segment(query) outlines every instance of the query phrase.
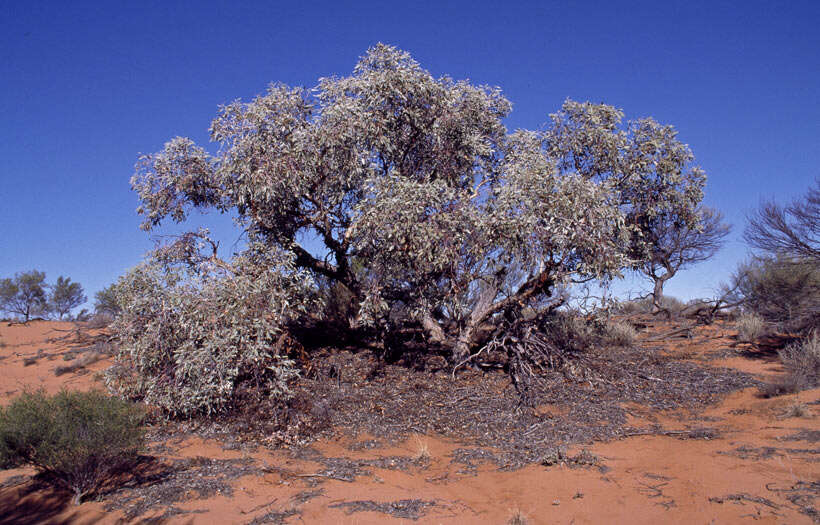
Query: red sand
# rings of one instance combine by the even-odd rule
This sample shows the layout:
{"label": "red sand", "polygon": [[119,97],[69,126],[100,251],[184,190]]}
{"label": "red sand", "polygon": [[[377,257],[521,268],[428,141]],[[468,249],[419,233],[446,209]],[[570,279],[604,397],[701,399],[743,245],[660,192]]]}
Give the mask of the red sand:
{"label": "red sand", "polygon": [[[269,512],[296,508],[302,513],[286,519],[287,523],[356,523],[412,522],[369,511],[350,514],[332,504],[361,500],[388,502],[406,499],[433,500],[437,502],[416,523],[505,523],[518,512],[530,523],[731,523],[749,521],[760,523],[812,523],[812,519],[786,498],[797,482],[820,482],[820,463],[816,443],[781,439],[802,429],[819,430],[820,388],[774,399],[761,399],[754,388],[734,393],[697,416],[713,418],[709,425],[720,430],[719,438],[682,440],[672,436],[640,436],[584,447],[600,458],[607,469],[533,466],[507,473],[490,464],[480,467],[477,474],[458,472],[463,466],[450,461],[449,453],[462,445],[432,436],[416,436],[391,447],[352,452],[348,447],[353,438],[318,443],[315,447],[326,456],[368,459],[392,455],[411,456],[426,448],[430,456],[429,468],[412,467],[406,471],[373,468],[372,476],[360,476],[353,483],[305,476],[322,470],[316,462],[291,459],[285,452],[260,449],[253,453],[224,450],[221,443],[194,438],[170,446],[175,457],[241,458],[246,455],[271,468],[232,481],[233,495],[177,502],[178,509],[204,512],[172,516],[166,523],[246,523]],[[101,387],[94,374],[109,364],[103,361],[91,365],[91,373],[55,375],[54,368],[65,364],[61,355],[77,346],[72,340],[71,323],[34,322],[26,326],[0,326],[1,355],[0,402],[5,402],[27,386],[52,391]],[[122,512],[105,513],[99,501],[72,506],[61,493],[43,489],[27,494],[28,483],[0,489],[0,523],[122,523]],[[727,347],[730,329],[707,327],[697,336],[710,335],[710,342],[694,346],[684,339],[664,345],[671,352],[686,352],[693,360],[718,347]],[[746,357],[739,355],[713,362],[713,366],[728,366],[768,377],[783,373],[776,360]],[[650,418],[669,428],[681,428],[691,413],[658,413],[639,406],[629,406],[633,426],[648,426]],[[319,481],[323,494],[300,505],[290,498],[309,488],[311,481]],[[735,450],[774,447],[768,458],[741,458]],[[808,404],[811,416],[783,418],[787,408],[798,402]],[[39,348],[55,356],[24,367],[23,358],[35,356]],[[30,468],[0,472],[0,484],[16,475],[34,473]],[[163,515],[165,507],[139,517],[144,519]],[[559,414],[561,407],[553,407],[549,412]]]}

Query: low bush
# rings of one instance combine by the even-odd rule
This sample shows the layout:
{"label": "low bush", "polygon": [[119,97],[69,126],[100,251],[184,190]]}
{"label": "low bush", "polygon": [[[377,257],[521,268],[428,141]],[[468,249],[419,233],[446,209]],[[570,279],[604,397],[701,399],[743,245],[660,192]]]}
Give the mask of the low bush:
{"label": "low bush", "polygon": [[780,357],[792,383],[799,389],[812,388],[820,384],[820,337],[816,331],[810,334],[804,339],[794,342],[778,352]]}
{"label": "low bush", "polygon": [[110,325],[114,320],[114,316],[108,313],[97,312],[92,315],[87,319],[85,321],[87,328],[92,329],[97,329],[104,328]]}
{"label": "low bush", "polygon": [[637,332],[634,327],[630,323],[623,321],[611,321],[606,324],[605,331],[604,342],[610,345],[619,346],[632,346],[635,342],[637,338]]}
{"label": "low bush", "polygon": [[0,463],[6,468],[27,464],[35,467],[46,474],[47,478],[64,486],[74,493],[74,502],[79,504],[82,498],[99,490],[106,481],[135,462],[145,439],[141,425],[144,412],[140,407],[98,392],[61,392],[53,396],[39,392],[25,392],[4,409],[0,409]]}
{"label": "low bush", "polygon": [[599,346],[604,338],[606,325],[600,319],[594,318],[589,319],[575,311],[558,311],[548,318],[542,328],[545,337],[557,348],[570,353],[583,353],[594,347]]}
{"label": "low bush", "polygon": [[746,343],[753,343],[765,333],[765,324],[764,320],[755,314],[751,313],[744,313],[738,317],[735,323],[736,328],[738,332],[738,341]]}
{"label": "low bush", "polygon": [[287,339],[287,323],[301,315],[313,304],[310,296],[316,292],[306,274],[295,270],[289,261],[274,254],[255,254],[233,258],[230,264],[213,265],[209,262],[190,266],[165,264],[159,259],[140,265],[121,279],[115,287],[120,313],[111,328],[119,340],[114,366],[107,373],[107,384],[125,398],[143,401],[159,408],[172,417],[189,417],[199,414],[208,415],[230,408],[240,389],[245,397],[251,391],[268,398],[286,400],[290,395],[289,383],[298,375],[283,340]]}
{"label": "low bush", "polygon": [[[654,304],[651,296],[641,299],[636,299],[625,301],[619,304],[617,308],[617,312],[625,315],[638,314],[648,314],[654,312]],[[671,317],[675,317],[681,313],[687,306],[684,302],[672,296],[663,295],[660,301],[661,311],[668,312]]]}
{"label": "low bush", "polygon": [[820,327],[820,267],[814,262],[807,260],[769,257],[753,259],[741,265],[733,278],[734,300],[742,302],[744,310],[754,313],[767,322],[776,325],[782,330],[805,334]]}

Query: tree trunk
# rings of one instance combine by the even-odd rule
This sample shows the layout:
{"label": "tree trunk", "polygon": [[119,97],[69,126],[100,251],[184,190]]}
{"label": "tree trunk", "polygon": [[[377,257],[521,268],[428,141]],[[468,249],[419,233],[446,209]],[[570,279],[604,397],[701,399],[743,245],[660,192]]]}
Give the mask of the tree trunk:
{"label": "tree trunk", "polygon": [[672,275],[667,273],[660,277],[654,277],[654,284],[652,296],[653,300],[653,308],[652,313],[657,314],[663,312],[666,316],[670,320],[672,315],[668,308],[662,307],[663,293],[663,288],[665,283]]}
{"label": "tree trunk", "polygon": [[666,281],[660,278],[656,278],[654,282],[653,295],[652,293],[653,301],[653,311],[656,312],[660,311],[661,307],[661,303],[663,296],[663,287],[665,282]]}

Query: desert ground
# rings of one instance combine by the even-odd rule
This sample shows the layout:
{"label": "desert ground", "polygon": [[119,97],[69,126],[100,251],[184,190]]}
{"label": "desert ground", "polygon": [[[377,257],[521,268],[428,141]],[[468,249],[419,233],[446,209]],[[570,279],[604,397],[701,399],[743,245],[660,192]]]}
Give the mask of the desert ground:
{"label": "desert ground", "polygon": [[[766,398],[760,388],[784,374],[775,350],[777,344],[741,345],[730,322],[722,321],[663,337],[676,327],[667,321],[642,321],[637,348],[596,358],[611,365],[610,371],[587,381],[556,378],[543,397],[549,401],[530,409],[521,405],[507,375],[500,370],[468,370],[453,378],[450,369],[432,360],[418,365],[380,362],[368,353],[342,349],[320,354],[302,384],[312,394],[303,432],[265,434],[264,425],[239,418],[226,424],[155,421],[148,430],[149,444],[140,466],[87,503],[72,505],[71,496],[42,482],[33,469],[0,470],[0,523],[102,523],[485,523],[820,523],[816,500],[820,492],[820,389]],[[103,389],[102,372],[111,362],[104,350],[106,331],[70,323],[35,321],[26,324],[0,324],[0,402],[7,403],[25,389]]]}

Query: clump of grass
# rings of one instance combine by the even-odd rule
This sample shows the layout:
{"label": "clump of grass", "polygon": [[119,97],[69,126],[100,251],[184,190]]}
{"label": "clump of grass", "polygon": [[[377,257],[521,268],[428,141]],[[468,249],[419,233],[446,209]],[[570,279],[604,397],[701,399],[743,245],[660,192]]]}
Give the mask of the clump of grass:
{"label": "clump of grass", "polygon": [[111,324],[114,320],[114,316],[110,314],[104,313],[97,313],[90,317],[86,322],[86,327],[89,329],[98,329],[105,328]]}
{"label": "clump of grass", "polygon": [[632,324],[622,321],[611,321],[607,323],[605,330],[605,341],[611,345],[628,347],[633,346],[637,338],[637,332]]}
{"label": "clump of grass", "polygon": [[766,398],[771,398],[795,393],[800,390],[797,384],[795,384],[789,376],[780,380],[764,384],[759,387],[760,395]]}
{"label": "clump of grass", "polygon": [[787,372],[790,381],[800,390],[814,387],[820,384],[820,338],[815,330],[806,337],[789,345],[778,352],[780,358]]}
{"label": "clump of grass", "polygon": [[735,324],[738,332],[738,341],[746,343],[753,343],[764,334],[765,328],[765,321],[760,317],[751,313],[747,313],[740,315]]}
{"label": "clump of grass", "polygon": [[529,522],[526,516],[520,509],[515,509],[513,513],[509,520],[507,521],[507,525],[527,525]]}
{"label": "clump of grass", "polygon": [[62,392],[50,397],[42,390],[37,392],[25,392],[4,409],[0,409],[0,464],[5,468],[28,464],[34,466],[44,474],[46,480],[63,486],[74,492],[74,503],[79,504],[84,496],[94,493],[115,475],[133,465],[144,442],[144,433],[142,429],[143,411],[138,406],[98,392]]}
{"label": "clump of grass", "polygon": [[413,461],[418,464],[426,464],[431,460],[431,456],[427,442],[417,437],[416,440],[417,447],[416,448],[416,452],[413,456]]}
{"label": "clump of grass", "polygon": [[792,418],[808,418],[813,416],[813,414],[809,407],[804,403],[796,402],[787,407],[786,411],[781,415],[781,419]]}
{"label": "clump of grass", "polygon": [[54,372],[56,376],[60,376],[66,373],[74,372],[98,361],[104,357],[100,352],[90,352],[69,365],[57,367]]}
{"label": "clump of grass", "polygon": [[600,464],[599,458],[586,449],[582,449],[579,453],[574,456],[569,456],[563,448],[559,447],[554,449],[549,450],[545,455],[540,458],[539,463],[544,466],[552,466],[560,464],[565,464],[571,467],[584,466],[592,466]]}

